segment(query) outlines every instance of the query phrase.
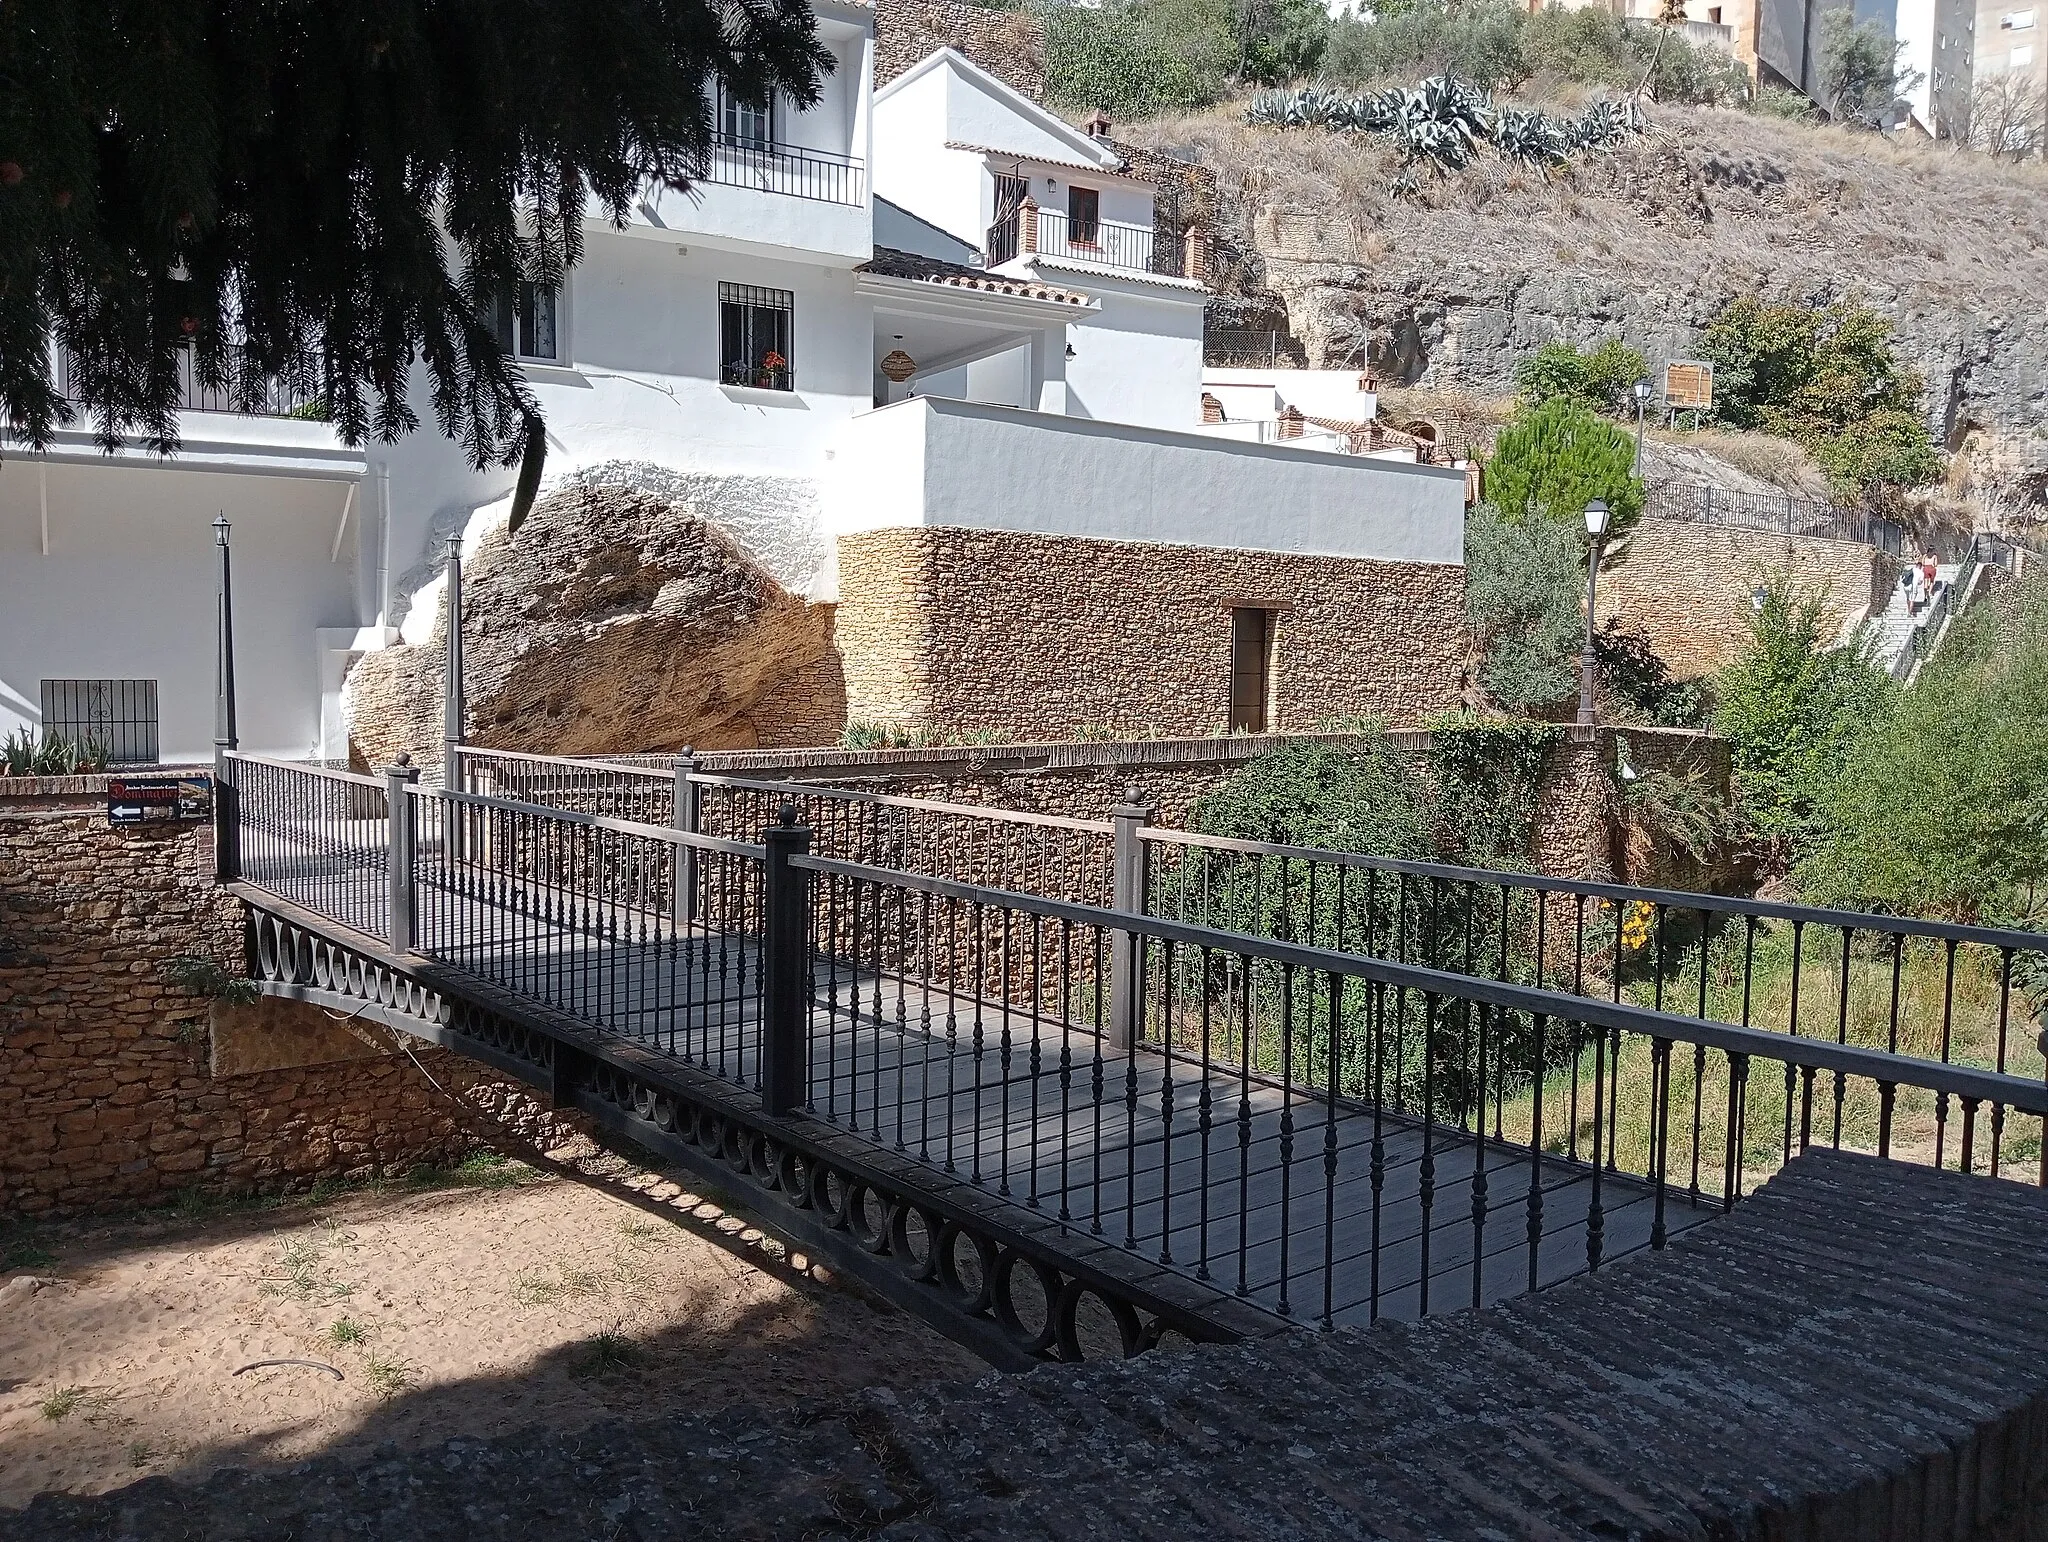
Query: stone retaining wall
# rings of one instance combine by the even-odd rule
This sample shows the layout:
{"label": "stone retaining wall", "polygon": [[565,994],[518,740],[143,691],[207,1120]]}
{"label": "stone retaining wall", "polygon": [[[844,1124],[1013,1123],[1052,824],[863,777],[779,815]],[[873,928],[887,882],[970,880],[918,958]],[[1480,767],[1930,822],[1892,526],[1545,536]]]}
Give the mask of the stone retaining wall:
{"label": "stone retaining wall", "polygon": [[938,527],[879,530],[841,537],[837,635],[845,667],[848,719],[957,738],[980,734],[1010,738],[1210,734],[1225,731],[1230,715],[1232,608],[1263,607],[1275,613],[1267,727],[1305,733],[1335,719],[1367,715],[1404,727],[1458,702],[1465,656],[1463,567]]}
{"label": "stone retaining wall", "polygon": [[[230,1010],[168,983],[163,966],[180,955],[205,955],[241,972],[240,907],[212,884],[210,831],[190,825],[110,828],[104,813],[105,778],[64,778],[64,786],[0,797],[0,1219],[113,1210],[169,1200],[186,1189],[222,1194],[304,1188],[320,1178],[367,1178],[461,1157],[477,1141],[409,1060],[339,1030],[317,1010],[274,1003]],[[538,1113],[522,1090],[487,1080],[453,1057],[425,1050],[420,1057],[438,1081],[529,1129]]]}
{"label": "stone retaining wall", "polygon": [[1710,674],[1738,656],[1749,643],[1753,589],[1782,578],[1796,591],[1821,595],[1830,639],[1853,621],[1884,609],[1898,570],[1896,561],[1878,549],[1858,542],[1774,534],[1758,530],[1645,517],[1635,530],[1627,560],[1600,577],[1597,611],[1602,622],[1616,617],[1647,632],[1658,654],[1679,679]]}
{"label": "stone retaining wall", "polygon": [[[1195,802],[1250,760],[1282,744],[1308,739],[1344,744],[1350,736],[1333,734],[855,751],[823,749],[715,753],[698,756],[701,770],[717,774],[831,783],[870,791],[1096,820],[1129,797],[1155,809],[1158,824],[1183,827]],[[1620,877],[1640,883],[1712,888],[1715,874],[1698,871],[1638,828],[1616,786],[1616,734],[1625,739],[1632,767],[1702,775],[1710,786],[1726,792],[1729,768],[1726,742],[1696,732],[1665,729],[1567,729],[1551,760],[1540,795],[1532,856],[1540,872],[1560,877]],[[1419,760],[1429,749],[1427,730],[1391,732],[1395,745]]]}
{"label": "stone retaining wall", "polygon": [[873,83],[878,89],[940,48],[952,47],[1029,98],[1041,98],[1045,83],[1045,40],[1043,24],[1030,11],[998,9],[948,0],[879,0],[876,9],[876,51]]}

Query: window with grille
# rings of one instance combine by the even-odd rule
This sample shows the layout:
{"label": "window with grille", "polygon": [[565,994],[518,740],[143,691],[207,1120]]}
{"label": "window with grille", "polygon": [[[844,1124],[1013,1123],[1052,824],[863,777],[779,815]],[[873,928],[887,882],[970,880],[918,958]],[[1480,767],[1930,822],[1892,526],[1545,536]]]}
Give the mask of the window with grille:
{"label": "window with grille", "polygon": [[1099,190],[1069,186],[1068,192],[1069,240],[1074,244],[1095,245],[1099,238]]}
{"label": "window with grille", "polygon": [[1234,732],[1264,733],[1269,727],[1269,681],[1271,666],[1274,614],[1271,610],[1255,607],[1238,607],[1231,610],[1230,730]]}
{"label": "window with grille", "polygon": [[719,93],[719,136],[726,142],[741,148],[765,151],[773,150],[775,142],[775,116],[772,98],[765,106],[754,106],[741,100],[722,84]]}
{"label": "window with grille", "polygon": [[154,764],[159,758],[158,682],[153,679],[42,679],[40,697],[44,734],[74,743],[104,746],[112,764]]}
{"label": "window with grille", "polygon": [[721,348],[720,367],[723,384],[783,390],[793,390],[793,292],[742,284],[721,282],[719,286]]}
{"label": "window with grille", "polygon": [[502,292],[496,297],[494,321],[500,346],[520,358],[557,362],[560,358],[558,323],[559,291],[553,287],[521,282],[515,292]]}
{"label": "window with grille", "polygon": [[999,223],[1015,214],[1029,193],[1029,179],[1021,174],[997,173],[994,177],[994,204],[995,222]]}

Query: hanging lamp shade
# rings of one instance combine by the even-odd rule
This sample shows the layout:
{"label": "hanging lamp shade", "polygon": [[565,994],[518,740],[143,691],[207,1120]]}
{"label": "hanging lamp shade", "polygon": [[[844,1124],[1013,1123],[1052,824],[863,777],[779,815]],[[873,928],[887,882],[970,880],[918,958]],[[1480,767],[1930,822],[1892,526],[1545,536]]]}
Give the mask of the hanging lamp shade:
{"label": "hanging lamp shade", "polygon": [[893,350],[881,360],[880,368],[885,377],[893,383],[901,384],[917,372],[917,366],[913,358],[900,349]]}

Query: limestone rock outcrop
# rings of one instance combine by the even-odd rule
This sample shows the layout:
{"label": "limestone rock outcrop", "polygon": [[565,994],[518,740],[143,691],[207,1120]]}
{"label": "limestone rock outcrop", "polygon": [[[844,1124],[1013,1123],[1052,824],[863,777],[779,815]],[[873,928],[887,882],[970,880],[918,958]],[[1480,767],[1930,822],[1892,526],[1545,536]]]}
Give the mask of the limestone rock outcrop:
{"label": "limestone rock outcrop", "polygon": [[[715,523],[641,485],[585,473],[541,497],[515,536],[500,530],[484,539],[464,569],[464,641],[468,739],[491,747],[566,754],[819,742],[835,736],[844,707],[832,639],[832,606],[810,605],[784,588]],[[402,751],[430,764],[441,755],[446,615],[445,596],[429,643],[364,655],[352,669],[346,686],[352,761],[388,765]]]}

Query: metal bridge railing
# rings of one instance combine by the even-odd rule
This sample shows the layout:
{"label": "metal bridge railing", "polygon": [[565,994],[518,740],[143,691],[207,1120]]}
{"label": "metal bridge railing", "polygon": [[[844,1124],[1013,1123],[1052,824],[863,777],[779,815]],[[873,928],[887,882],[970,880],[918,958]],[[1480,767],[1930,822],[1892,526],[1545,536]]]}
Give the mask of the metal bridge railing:
{"label": "metal bridge railing", "polygon": [[[767,1116],[808,1116],[925,1164],[935,1183],[969,1182],[1282,1315],[1328,1323],[1412,1316],[1536,1288],[1646,1246],[1728,1206],[1794,1153],[1817,1144],[2041,1182],[2048,1085],[2022,1074],[2012,961],[2041,947],[2038,935],[1374,859],[1147,830],[1134,807],[1111,822],[1113,908],[817,853],[791,802],[753,843],[574,809],[229,756],[241,866],[227,875],[489,984],[539,1010],[689,1063],[756,1093]],[[1833,1021],[1801,1022],[1801,950],[1819,933],[1841,934],[1845,971],[1865,935],[1891,970],[1891,1043],[1852,1042],[1850,1011],[1809,985]],[[987,1307],[991,1261],[913,1209],[866,1217],[855,1194],[817,1194],[831,1224],[868,1229],[879,1248],[923,1224],[934,1271]],[[1990,1067],[1956,1058],[1958,952],[1988,946],[2004,961]],[[1679,911],[1741,920],[1743,951],[1707,961],[1697,997],[1679,988],[1690,975],[1632,972],[1632,955],[1662,962]],[[1940,1057],[1922,1054],[1897,1007],[1908,949],[1948,959]],[[1763,1028],[1748,1019],[1771,955],[1758,934],[1782,923],[1790,950],[1790,1021]],[[1743,1021],[1716,1021],[1708,1012],[1724,964],[1740,982]],[[1067,822],[1007,815],[992,825],[1065,831]],[[1045,1304],[1043,1333],[1072,1320],[1071,1302]],[[1181,915],[1137,914],[1176,897]]]}

